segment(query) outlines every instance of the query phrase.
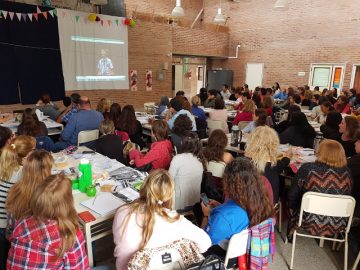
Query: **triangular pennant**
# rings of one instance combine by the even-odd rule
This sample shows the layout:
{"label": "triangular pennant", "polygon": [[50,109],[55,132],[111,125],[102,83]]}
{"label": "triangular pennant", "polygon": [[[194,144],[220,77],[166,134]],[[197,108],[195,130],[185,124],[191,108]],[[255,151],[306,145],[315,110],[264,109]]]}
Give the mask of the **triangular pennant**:
{"label": "triangular pennant", "polygon": [[80,17],[81,16],[77,15],[74,17],[76,18],[76,22],[78,22]]}
{"label": "triangular pennant", "polygon": [[21,21],[21,13],[16,13],[16,15],[19,21]]}
{"label": "triangular pennant", "polygon": [[99,21],[101,22],[101,26],[103,26],[104,22],[103,20]]}
{"label": "triangular pennant", "polygon": [[119,21],[119,19],[115,19],[115,22],[118,27]]}
{"label": "triangular pennant", "polygon": [[57,16],[57,10],[55,8],[53,11],[53,15]]}
{"label": "triangular pennant", "polygon": [[27,14],[30,20],[31,21],[32,21],[32,17],[33,17],[32,13],[29,13]]}
{"label": "triangular pennant", "polygon": [[47,12],[42,12],[42,16],[43,15],[46,20],[47,18]]}
{"label": "triangular pennant", "polygon": [[12,21],[15,14],[13,13],[15,12],[9,12],[9,14],[11,21]]}
{"label": "triangular pennant", "polygon": [[86,25],[87,23],[87,18],[85,17],[84,16],[83,21]]}
{"label": "triangular pennant", "polygon": [[41,13],[41,11],[38,5],[37,7],[37,13]]}
{"label": "triangular pennant", "polygon": [[112,21],[111,20],[107,20],[109,27],[111,25]]}
{"label": "triangular pennant", "polygon": [[48,11],[51,16],[54,17],[54,13],[53,10],[50,10]]}
{"label": "triangular pennant", "polygon": [[21,15],[24,21],[26,21],[27,14],[26,13],[22,13]]}
{"label": "triangular pennant", "polygon": [[7,18],[8,11],[2,11],[2,13],[5,19]]}
{"label": "triangular pennant", "polygon": [[33,13],[33,15],[36,21],[38,21],[38,14],[37,13]]}

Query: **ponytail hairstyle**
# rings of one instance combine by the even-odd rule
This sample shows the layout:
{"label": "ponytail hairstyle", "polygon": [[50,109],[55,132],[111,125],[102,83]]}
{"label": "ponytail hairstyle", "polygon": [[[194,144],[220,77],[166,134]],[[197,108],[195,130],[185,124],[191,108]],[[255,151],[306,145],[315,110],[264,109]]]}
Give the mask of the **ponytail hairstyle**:
{"label": "ponytail hairstyle", "polygon": [[174,222],[180,219],[180,215],[170,216],[167,210],[172,208],[173,200],[172,200],[174,192],[174,182],[167,170],[159,169],[151,172],[145,180],[140,192],[140,197],[126,206],[130,210],[122,225],[123,229],[122,234],[124,233],[130,218],[132,214],[138,215],[139,214],[144,215],[142,227],[142,240],[140,244],[140,250],[145,248],[153,232],[155,221],[155,216],[156,214],[163,218],[169,222]]}
{"label": "ponytail hairstyle", "polygon": [[72,186],[71,181],[62,174],[51,175],[39,184],[30,201],[30,207],[32,216],[41,224],[47,220],[56,220],[58,224],[61,238],[61,243],[56,259],[61,258],[65,252],[69,251],[74,244],[76,239],[76,234],[79,227],[77,212],[74,207],[72,192]]}
{"label": "ponytail hairstyle", "polygon": [[39,184],[43,182],[47,177],[51,175],[51,171],[54,161],[52,155],[48,152],[44,150],[35,150],[27,156],[24,162],[22,172],[22,177],[9,191],[6,207],[8,213],[12,215],[12,217],[18,220],[26,217],[30,215],[30,209],[29,204],[32,197],[35,191]]}
{"label": "ponytail hairstyle", "polygon": [[2,152],[0,158],[0,181],[9,180],[14,172],[19,169],[22,164],[23,159],[34,149],[36,145],[36,141],[34,137],[27,136],[23,135],[20,135],[13,140],[11,144],[8,144],[3,147]]}

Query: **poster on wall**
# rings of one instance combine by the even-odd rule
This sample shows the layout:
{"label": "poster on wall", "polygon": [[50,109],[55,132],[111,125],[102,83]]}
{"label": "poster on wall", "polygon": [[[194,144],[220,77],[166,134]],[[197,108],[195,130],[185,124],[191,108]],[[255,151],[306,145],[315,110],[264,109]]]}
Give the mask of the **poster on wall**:
{"label": "poster on wall", "polygon": [[130,90],[132,91],[136,91],[138,90],[137,85],[138,78],[137,71],[138,70],[131,70],[130,73]]}
{"label": "poster on wall", "polygon": [[147,70],[146,73],[146,91],[152,91],[152,72],[151,70]]}

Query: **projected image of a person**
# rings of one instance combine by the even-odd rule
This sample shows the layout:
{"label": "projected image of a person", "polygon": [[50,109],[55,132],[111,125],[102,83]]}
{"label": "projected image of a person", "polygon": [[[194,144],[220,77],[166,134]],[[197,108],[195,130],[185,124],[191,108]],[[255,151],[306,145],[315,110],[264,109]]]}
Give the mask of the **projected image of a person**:
{"label": "projected image of a person", "polygon": [[97,68],[98,72],[97,76],[109,76],[114,75],[112,60],[108,57],[108,51],[105,49],[101,49],[101,57],[98,62]]}

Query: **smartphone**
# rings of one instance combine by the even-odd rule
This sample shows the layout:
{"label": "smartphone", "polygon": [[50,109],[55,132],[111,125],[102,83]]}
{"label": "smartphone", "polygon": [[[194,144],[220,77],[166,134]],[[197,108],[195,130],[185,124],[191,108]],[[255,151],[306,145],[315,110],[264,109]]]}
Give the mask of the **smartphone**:
{"label": "smartphone", "polygon": [[209,200],[206,194],[205,193],[201,193],[201,196],[200,194],[202,202],[206,205],[210,204],[209,203]]}

